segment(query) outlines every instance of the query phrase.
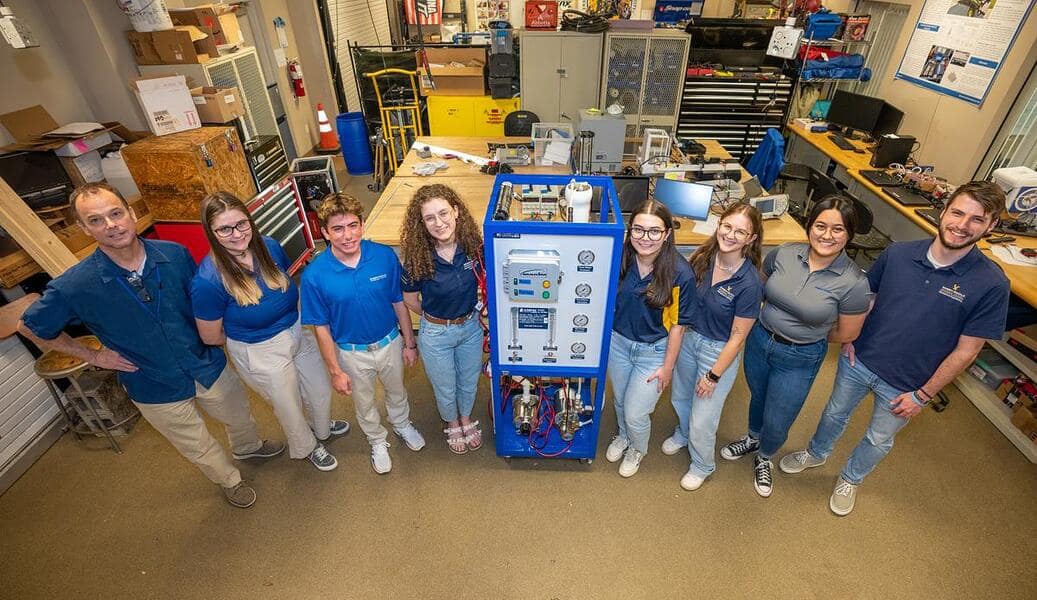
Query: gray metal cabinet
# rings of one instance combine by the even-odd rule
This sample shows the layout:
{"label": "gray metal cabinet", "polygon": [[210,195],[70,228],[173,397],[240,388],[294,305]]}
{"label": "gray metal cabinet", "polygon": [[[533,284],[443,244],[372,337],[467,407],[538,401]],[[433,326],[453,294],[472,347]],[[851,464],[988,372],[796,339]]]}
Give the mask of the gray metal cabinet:
{"label": "gray metal cabinet", "polygon": [[644,128],[659,128],[671,133],[676,131],[687,66],[690,38],[684,31],[657,29],[647,32],[610,31],[605,38],[605,55],[602,68],[601,108],[616,103],[622,106],[627,122],[625,154],[634,154]]}
{"label": "gray metal cabinet", "polygon": [[520,41],[521,108],[535,112],[542,122],[568,122],[573,120],[580,109],[597,107],[601,85],[601,60],[604,35],[572,32],[550,32],[522,31]]}

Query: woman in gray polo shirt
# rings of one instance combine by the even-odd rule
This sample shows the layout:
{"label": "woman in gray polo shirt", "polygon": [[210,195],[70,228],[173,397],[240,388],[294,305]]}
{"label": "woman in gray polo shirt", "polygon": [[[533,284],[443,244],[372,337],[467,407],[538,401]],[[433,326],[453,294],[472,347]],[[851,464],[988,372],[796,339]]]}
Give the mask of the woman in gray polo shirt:
{"label": "woman in gray polo shirt", "polygon": [[806,226],[809,244],[786,244],[770,252],[764,259],[765,299],[759,319],[749,335],[745,348],[744,370],[751,395],[747,435],[721,449],[721,457],[732,461],[755,451],[754,486],[759,496],[768,497],[771,492],[772,456],[779,451],[802,407],[826,354],[828,342],[845,343],[853,341],[859,334],[869,307],[872,294],[864,273],[845,253],[845,247],[852,239],[858,221],[852,201],[844,196],[832,195],[823,198],[812,206]]}

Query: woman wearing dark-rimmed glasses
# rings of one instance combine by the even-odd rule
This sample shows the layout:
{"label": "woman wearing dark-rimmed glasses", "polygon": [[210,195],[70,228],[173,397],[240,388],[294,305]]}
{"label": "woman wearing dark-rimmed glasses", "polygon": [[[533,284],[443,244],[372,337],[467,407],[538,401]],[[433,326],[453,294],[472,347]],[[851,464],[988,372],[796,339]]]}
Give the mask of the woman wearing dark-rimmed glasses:
{"label": "woman wearing dark-rimmed glasses", "polygon": [[204,258],[192,283],[191,296],[197,326],[202,340],[209,345],[226,344],[227,352],[243,380],[270,404],[286,435],[290,456],[295,459],[307,458],[318,470],[329,471],[337,467],[337,461],[321,443],[333,434],[340,435],[348,432],[349,422],[330,419],[332,388],[312,334],[300,326],[298,308],[299,292],[287,273],[290,261],[276,240],[258,235],[253,219],[240,199],[227,192],[214,192],[202,200],[201,218],[212,252]]}
{"label": "woman wearing dark-rimmed glasses", "polygon": [[857,218],[852,200],[844,196],[830,195],[821,199],[811,208],[806,225],[808,243],[785,244],[768,253],[762,266],[766,278],[763,308],[746,342],[744,371],[751,394],[747,435],[723,447],[720,452],[723,459],[734,460],[755,452],[754,487],[759,496],[768,497],[772,489],[772,457],[779,451],[802,407],[824,359],[829,342],[850,343],[859,335],[869,308],[872,295],[866,276],[846,254],[845,247],[852,240]]}
{"label": "woman wearing dark-rimmed glasses", "polygon": [[696,294],[693,271],[677,251],[672,240],[673,219],[668,209],[658,201],[648,200],[633,212],[624,246],[609,355],[608,376],[612,389],[619,430],[607,448],[606,459],[613,463],[623,459],[618,472],[622,477],[631,477],[636,473],[647,450],[651,431],[651,415],[662,392],[670,382],[680,348],[685,326],[690,324]]}

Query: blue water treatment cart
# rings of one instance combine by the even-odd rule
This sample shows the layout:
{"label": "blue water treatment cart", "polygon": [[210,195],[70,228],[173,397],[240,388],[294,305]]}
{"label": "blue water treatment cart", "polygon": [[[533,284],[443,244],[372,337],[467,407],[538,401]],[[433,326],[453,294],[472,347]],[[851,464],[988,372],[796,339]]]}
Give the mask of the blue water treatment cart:
{"label": "blue water treatment cart", "polygon": [[[624,232],[624,226],[613,181],[607,176],[499,175],[496,179],[483,223],[490,337],[490,371],[496,451],[502,457],[572,458],[591,462],[595,456],[603,404],[607,363]],[[600,199],[600,213],[589,223],[572,223],[558,215],[569,211],[557,205],[566,185],[574,181],[592,186]]]}

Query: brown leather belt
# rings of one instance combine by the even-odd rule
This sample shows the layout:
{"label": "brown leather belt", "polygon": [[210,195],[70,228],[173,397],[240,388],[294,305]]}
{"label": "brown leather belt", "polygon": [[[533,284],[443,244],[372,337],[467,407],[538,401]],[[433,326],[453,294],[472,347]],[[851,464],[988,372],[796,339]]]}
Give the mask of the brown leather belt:
{"label": "brown leather belt", "polygon": [[426,313],[423,313],[423,317],[430,323],[441,325],[457,325],[465,323],[466,321],[470,319],[473,313],[468,314],[454,319],[445,319],[434,317]]}

